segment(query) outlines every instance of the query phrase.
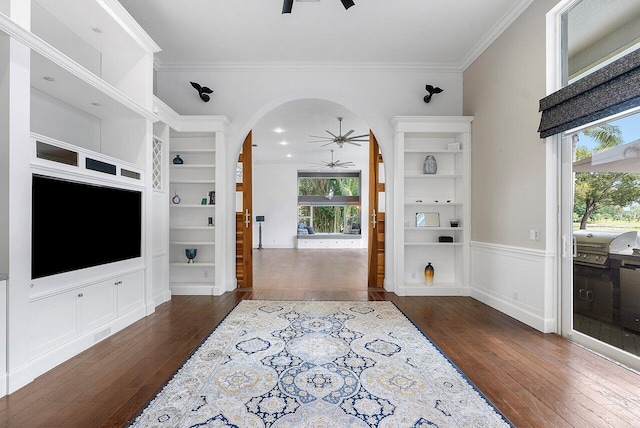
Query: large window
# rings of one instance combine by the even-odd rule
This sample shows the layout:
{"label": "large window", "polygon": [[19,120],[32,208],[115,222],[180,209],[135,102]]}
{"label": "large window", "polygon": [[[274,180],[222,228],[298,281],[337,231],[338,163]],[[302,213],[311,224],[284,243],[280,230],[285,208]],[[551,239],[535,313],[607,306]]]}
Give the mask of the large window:
{"label": "large window", "polygon": [[317,233],[342,233],[359,234],[361,230],[360,201],[361,185],[360,172],[307,172],[299,171],[298,176],[298,225],[303,224],[311,228]]}
{"label": "large window", "polygon": [[636,0],[616,0],[615,2],[599,0],[580,0],[563,16],[563,39],[564,63],[563,68],[564,84],[573,82],[638,48],[640,41],[640,3]]}

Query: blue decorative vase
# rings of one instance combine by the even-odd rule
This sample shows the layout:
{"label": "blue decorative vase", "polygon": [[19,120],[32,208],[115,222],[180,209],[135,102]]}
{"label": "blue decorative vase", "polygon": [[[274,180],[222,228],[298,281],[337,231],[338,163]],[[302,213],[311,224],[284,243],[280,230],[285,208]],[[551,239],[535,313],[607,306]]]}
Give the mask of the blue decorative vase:
{"label": "blue decorative vase", "polygon": [[172,162],[176,165],[180,165],[184,163],[183,159],[179,156],[181,155],[176,155]]}
{"label": "blue decorative vase", "polygon": [[437,163],[435,157],[432,155],[427,155],[424,161],[423,168],[423,173],[426,174],[436,174],[437,170]]}
{"label": "blue decorative vase", "polygon": [[193,248],[191,249],[185,249],[185,254],[188,260],[188,263],[194,263],[194,258],[196,257],[197,253],[197,249]]}

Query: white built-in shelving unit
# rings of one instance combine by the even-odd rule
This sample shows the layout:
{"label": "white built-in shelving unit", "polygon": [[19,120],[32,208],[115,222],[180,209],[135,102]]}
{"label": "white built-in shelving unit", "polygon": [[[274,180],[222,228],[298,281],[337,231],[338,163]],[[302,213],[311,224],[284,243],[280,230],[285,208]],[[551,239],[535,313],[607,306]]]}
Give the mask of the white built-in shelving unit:
{"label": "white built-in shelving unit", "polygon": [[[393,122],[395,131],[395,162],[394,193],[397,220],[394,225],[394,233],[396,237],[396,292],[401,295],[468,295],[470,219],[470,183],[471,117],[396,117]],[[434,174],[425,174],[422,168],[427,155],[435,156],[438,171]],[[427,286],[424,275],[424,268],[430,262],[435,270],[433,284]],[[426,226],[418,226],[416,219],[417,213],[424,213],[433,220]],[[458,227],[452,227],[450,220],[459,220]],[[440,242],[448,238],[453,242]]]}
{"label": "white built-in shelving unit", "polygon": [[[0,272],[8,273],[8,311],[0,315],[7,318],[6,376],[0,373],[0,396],[14,391],[56,365],[141,318],[154,310],[151,275],[152,201],[150,194],[150,176],[152,129],[156,117],[153,111],[153,54],[160,49],[116,0],[42,0],[24,1],[11,0],[0,3],[0,73],[3,77],[0,89],[0,183],[0,224]],[[141,192],[143,205],[141,257],[36,279],[31,278],[30,254],[31,250],[31,174],[43,174],[76,181],[133,189]],[[85,167],[83,160],[89,158],[112,165],[117,173],[105,174]],[[74,153],[79,162],[75,164],[62,163],[47,155],[48,150]],[[65,195],[60,195],[60,204],[64,203]]]}
{"label": "white built-in shelving unit", "polygon": [[[196,289],[204,287],[212,291],[215,284],[215,244],[216,205],[211,203],[209,192],[216,190],[215,172],[216,164],[215,135],[183,132],[172,132],[170,139],[170,221],[170,286],[172,290]],[[193,263],[188,263],[185,253],[186,248],[194,248],[198,251]],[[183,164],[174,164],[173,159],[180,155]],[[180,204],[173,203],[173,197],[177,194],[180,198]],[[210,217],[212,224],[208,225]]]}

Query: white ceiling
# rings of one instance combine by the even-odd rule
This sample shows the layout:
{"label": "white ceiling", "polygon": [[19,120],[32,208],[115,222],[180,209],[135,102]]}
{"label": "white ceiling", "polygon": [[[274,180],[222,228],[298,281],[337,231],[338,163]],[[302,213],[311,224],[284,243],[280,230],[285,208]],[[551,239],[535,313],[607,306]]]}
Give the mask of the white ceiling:
{"label": "white ceiling", "polygon": [[[339,0],[294,1],[292,14],[282,14],[283,0],[118,0],[163,50],[155,55],[159,71],[176,67],[185,70],[216,66],[267,64],[339,64],[367,66],[422,67],[426,69],[462,71],[532,0],[355,0],[355,5],[346,11]],[[344,117],[343,133],[354,128],[354,135],[368,133],[368,127],[350,112],[337,104],[316,100],[306,100],[283,105],[266,115],[253,129],[254,157],[255,162],[290,162],[298,160],[308,163],[331,160],[330,148],[335,148],[335,158],[344,161],[367,162],[368,145],[338,148],[334,145],[323,147],[319,144],[307,144],[310,135],[327,135],[325,130],[338,133],[338,116]],[[279,126],[286,131],[279,135],[272,131]],[[287,146],[279,145],[282,140],[289,142]]]}
{"label": "white ceiling", "polygon": [[[331,161],[331,149],[334,149],[334,160],[368,164],[368,143],[359,143],[360,147],[345,143],[341,149],[335,143],[323,147],[324,143],[307,143],[311,141],[317,141],[317,138],[311,138],[310,135],[325,136],[330,137],[326,129],[337,135],[339,130],[339,122],[337,117],[343,117],[342,126],[343,135],[350,130],[355,130],[351,135],[357,135],[368,134],[369,130],[365,123],[343,106],[324,100],[300,100],[287,103],[266,114],[253,129],[252,142],[258,146],[253,149],[253,155],[256,162],[294,163],[302,164],[312,170],[311,164],[318,164]],[[283,129],[281,133],[274,132],[278,128]],[[282,146],[283,141],[288,144]]]}
{"label": "white ceiling", "polygon": [[478,46],[491,35],[494,28],[532,0],[355,0],[355,5],[346,11],[339,0],[295,1],[292,14],[282,14],[283,0],[120,0],[121,3],[162,49],[157,58],[161,65],[180,64],[286,63],[413,63],[460,67]]}

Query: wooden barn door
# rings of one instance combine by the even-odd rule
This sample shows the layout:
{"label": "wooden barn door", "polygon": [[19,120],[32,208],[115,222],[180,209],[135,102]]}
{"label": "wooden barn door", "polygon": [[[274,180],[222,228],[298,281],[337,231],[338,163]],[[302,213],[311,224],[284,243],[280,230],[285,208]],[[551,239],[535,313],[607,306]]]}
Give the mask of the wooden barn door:
{"label": "wooden barn door", "polygon": [[251,287],[253,282],[252,242],[253,244],[252,229],[252,135],[250,131],[244,142],[238,161],[242,169],[242,180],[236,183],[236,192],[241,194],[242,207],[237,207],[236,216],[236,275],[238,287]]}
{"label": "wooden barn door", "polygon": [[385,271],[385,218],[384,207],[381,203],[381,196],[384,197],[385,189],[385,185],[381,180],[380,171],[383,161],[376,138],[370,130],[370,137],[369,176],[369,205],[368,228],[369,232],[368,239],[368,287],[383,287]]}

